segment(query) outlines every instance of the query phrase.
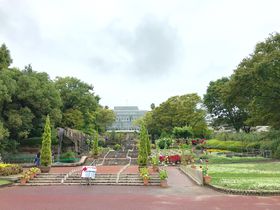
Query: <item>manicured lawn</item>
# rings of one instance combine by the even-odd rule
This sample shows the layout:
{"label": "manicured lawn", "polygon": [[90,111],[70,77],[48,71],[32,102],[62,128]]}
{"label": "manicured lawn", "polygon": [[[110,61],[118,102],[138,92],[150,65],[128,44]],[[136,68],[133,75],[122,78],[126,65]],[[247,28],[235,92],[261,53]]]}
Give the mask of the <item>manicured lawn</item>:
{"label": "manicured lawn", "polygon": [[4,180],[0,180],[0,185],[2,185],[10,183],[10,181]]}
{"label": "manicured lawn", "polygon": [[223,155],[217,155],[211,154],[213,155],[208,155],[209,159],[208,159],[210,164],[221,164],[238,163],[247,163],[251,162],[266,161],[271,161],[271,159],[262,157],[231,157],[227,157]]}
{"label": "manicured lawn", "polygon": [[219,186],[225,188],[231,189],[250,190],[261,190],[265,191],[274,190],[280,190],[280,162],[271,162],[269,163],[250,163],[228,164],[210,164],[208,173],[212,178],[211,184],[215,186]]}

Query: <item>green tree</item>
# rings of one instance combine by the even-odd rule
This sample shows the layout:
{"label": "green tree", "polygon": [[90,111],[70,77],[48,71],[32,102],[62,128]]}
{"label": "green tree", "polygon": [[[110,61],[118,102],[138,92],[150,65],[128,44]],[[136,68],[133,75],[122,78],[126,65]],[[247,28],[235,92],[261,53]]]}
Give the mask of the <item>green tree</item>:
{"label": "green tree", "polygon": [[170,98],[151,111],[146,114],[144,120],[146,124],[150,134],[151,134],[153,139],[157,137],[161,136],[161,133],[166,133],[171,134],[174,127],[180,127],[189,126],[193,128],[200,127],[207,127],[205,120],[206,112],[201,107],[201,101],[200,97],[196,94],[187,94],[180,96],[175,96]]}
{"label": "green tree", "polygon": [[138,151],[139,149],[138,160],[138,164],[140,167],[147,166],[148,162],[148,158],[147,143],[147,131],[144,124],[141,125],[140,136],[140,141]]}
{"label": "green tree", "polygon": [[226,124],[234,127],[234,129],[238,132],[241,128],[245,126],[245,120],[247,119],[248,113],[243,109],[236,105],[236,100],[230,95],[231,91],[228,78],[222,77],[224,78],[219,79],[215,81],[211,81],[204,96],[204,103],[212,117],[214,126],[224,125]]}
{"label": "green tree", "polygon": [[51,129],[49,116],[47,116],[46,119],[43,136],[42,137],[41,157],[41,165],[46,166],[51,166],[52,162],[52,158],[51,143]]}
{"label": "green tree", "polygon": [[0,143],[1,141],[2,140],[9,136],[9,133],[7,129],[5,129],[3,124],[0,120]]}
{"label": "green tree", "polygon": [[[66,78],[57,77],[55,83],[57,90],[59,90],[61,98],[63,102],[62,112],[64,113],[68,110],[76,110],[80,111],[83,115],[83,122],[82,131],[90,135],[93,135],[95,130],[96,124],[96,111],[98,107],[99,100],[100,100],[99,96],[95,96],[93,90],[93,86],[87,84],[76,78],[72,77],[64,77]],[[69,121],[71,120],[63,118],[63,121]],[[69,115],[62,115],[65,117],[69,117]]]}
{"label": "green tree", "polygon": [[250,114],[249,118],[247,122],[253,125],[269,125],[277,129],[280,129],[280,112],[278,111],[280,102],[280,82],[279,84],[280,76],[280,33],[273,33],[266,40],[257,44],[253,53],[242,61],[238,66],[231,78],[230,82],[231,88],[231,97],[236,99],[236,103],[245,107]]}
{"label": "green tree", "polygon": [[[18,110],[22,107],[28,107],[33,118],[32,121],[32,128],[30,132],[31,136],[38,136],[42,134],[44,121],[44,116],[48,115],[51,117],[53,125],[58,125],[61,119],[61,113],[60,109],[62,104],[60,96],[58,91],[55,87],[53,81],[49,77],[48,73],[39,73],[33,70],[31,66],[29,65],[25,67],[25,68],[17,78],[17,86],[16,95],[11,106],[12,107],[16,106],[16,110]],[[27,111],[24,115],[26,116]]]}
{"label": "green tree", "polygon": [[5,44],[2,44],[0,48],[0,70],[5,69],[7,69],[10,65],[12,62],[11,55],[10,57],[10,52],[7,48]]}
{"label": "green tree", "polygon": [[62,119],[61,126],[63,127],[67,127],[79,130],[81,130],[83,129],[84,121],[83,114],[80,110],[76,109],[66,109],[62,116],[63,121]]}
{"label": "green tree", "polygon": [[111,110],[107,107],[103,108],[102,106],[99,106],[96,111],[96,126],[98,131],[102,133],[104,133],[106,131],[106,127],[112,125],[112,124],[115,120],[116,117],[114,111]]}

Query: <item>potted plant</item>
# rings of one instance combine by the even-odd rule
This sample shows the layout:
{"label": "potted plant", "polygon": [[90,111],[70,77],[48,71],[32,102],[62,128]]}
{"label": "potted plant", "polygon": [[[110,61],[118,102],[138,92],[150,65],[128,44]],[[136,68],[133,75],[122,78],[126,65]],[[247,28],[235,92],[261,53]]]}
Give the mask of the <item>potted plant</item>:
{"label": "potted plant", "polygon": [[159,175],[159,177],[161,181],[160,182],[160,186],[163,187],[167,187],[168,185],[167,186],[167,181],[168,175],[166,170],[160,170]]}
{"label": "potted plant", "polygon": [[29,173],[26,172],[24,173],[23,174],[20,178],[20,182],[22,185],[27,183],[30,178]]}
{"label": "potted plant", "polygon": [[41,164],[40,169],[42,173],[48,173],[50,170],[52,162],[51,142],[51,132],[50,121],[49,116],[47,116],[43,134],[42,139],[41,156]]}
{"label": "potted plant", "polygon": [[211,176],[208,175],[208,166],[207,165],[202,168],[203,180],[204,184],[209,184],[211,181]]}
{"label": "potted plant", "polygon": [[35,173],[33,171],[29,170],[27,172],[29,175],[30,179],[33,179],[35,177]]}
{"label": "potted plant", "polygon": [[36,177],[38,173],[39,174],[40,173],[40,169],[36,167],[33,167],[28,170],[33,174],[33,177]]}
{"label": "potted plant", "polygon": [[145,186],[148,185],[148,184],[150,177],[149,173],[148,168],[144,167],[145,168],[140,168],[140,175],[143,179],[144,184]]}
{"label": "potted plant", "polygon": [[158,166],[159,164],[159,159],[157,155],[156,156],[152,156],[151,158],[151,162],[153,169],[154,172],[158,172],[159,170]]}

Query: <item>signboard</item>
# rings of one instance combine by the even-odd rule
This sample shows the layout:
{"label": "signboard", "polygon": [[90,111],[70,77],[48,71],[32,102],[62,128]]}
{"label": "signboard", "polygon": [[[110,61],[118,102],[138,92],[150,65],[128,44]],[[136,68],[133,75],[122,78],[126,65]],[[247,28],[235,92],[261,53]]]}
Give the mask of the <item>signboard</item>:
{"label": "signboard", "polygon": [[95,166],[83,166],[81,174],[81,178],[89,178],[94,179],[95,177],[95,175],[97,170]]}

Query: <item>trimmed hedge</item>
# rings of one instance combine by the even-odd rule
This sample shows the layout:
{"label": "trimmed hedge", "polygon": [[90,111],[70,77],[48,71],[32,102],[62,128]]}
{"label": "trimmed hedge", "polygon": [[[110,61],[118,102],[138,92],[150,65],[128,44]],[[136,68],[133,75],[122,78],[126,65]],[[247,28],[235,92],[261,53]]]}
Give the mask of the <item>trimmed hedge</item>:
{"label": "trimmed hedge", "polygon": [[41,137],[33,137],[31,138],[20,140],[20,145],[23,146],[37,147],[41,145],[42,139]]}
{"label": "trimmed hedge", "polygon": [[252,142],[248,142],[244,141],[245,142],[239,141],[223,141],[215,139],[211,139],[211,140],[206,141],[205,147],[211,149],[218,149],[227,150],[235,152],[243,152],[249,149],[253,149],[270,150],[272,151],[272,156],[275,158],[280,158],[280,139],[269,140],[265,140]]}
{"label": "trimmed hedge", "polygon": [[215,149],[219,149],[228,150],[236,152],[242,152],[245,147],[246,149],[246,145],[239,141],[222,141],[214,139],[206,141],[205,147]]}
{"label": "trimmed hedge", "polygon": [[67,151],[69,152],[62,153],[60,156],[60,159],[74,159],[76,157],[76,153],[71,151]]}

